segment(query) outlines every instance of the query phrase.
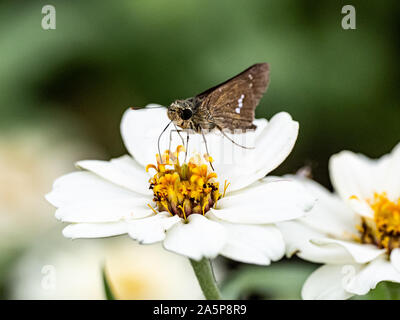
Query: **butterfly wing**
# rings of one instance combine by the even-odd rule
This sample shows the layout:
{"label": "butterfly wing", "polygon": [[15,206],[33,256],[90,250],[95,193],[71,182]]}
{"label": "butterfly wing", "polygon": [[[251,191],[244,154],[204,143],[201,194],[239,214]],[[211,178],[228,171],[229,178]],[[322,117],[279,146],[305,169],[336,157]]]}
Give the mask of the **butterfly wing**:
{"label": "butterfly wing", "polygon": [[266,90],[269,82],[269,65],[266,63],[260,63],[254,65],[232,78],[196,96],[201,102],[199,108],[201,112],[205,112],[210,115],[210,119],[215,125],[221,129],[227,129],[231,130],[238,129],[254,129],[253,121],[255,114],[255,109]]}

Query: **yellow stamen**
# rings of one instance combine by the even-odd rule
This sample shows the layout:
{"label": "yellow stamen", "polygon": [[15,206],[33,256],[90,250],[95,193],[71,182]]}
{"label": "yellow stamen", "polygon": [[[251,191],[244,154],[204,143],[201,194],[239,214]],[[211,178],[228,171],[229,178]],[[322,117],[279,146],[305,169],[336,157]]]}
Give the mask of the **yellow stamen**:
{"label": "yellow stamen", "polygon": [[217,178],[217,174],[214,172],[211,173],[207,175],[207,180],[209,180],[213,178]]}
{"label": "yellow stamen", "polygon": [[167,201],[163,200],[165,201],[160,201],[160,202],[164,208],[165,210],[169,212],[172,217],[173,215],[169,209]]}
{"label": "yellow stamen", "polygon": [[227,180],[225,180],[224,185],[224,191],[222,197],[225,197],[226,191],[228,187],[230,184],[231,183],[227,183]]}
{"label": "yellow stamen", "polygon": [[147,173],[151,167],[153,169],[157,171],[158,171],[156,166],[152,164],[148,164],[145,169],[146,171]]}
{"label": "yellow stamen", "polygon": [[385,248],[390,253],[395,248],[400,248],[400,197],[396,203],[387,198],[387,194],[384,192],[379,194],[375,193],[373,199],[369,199],[368,202],[374,213],[373,218],[362,217],[362,221],[361,225],[357,227],[361,235],[359,240],[363,243],[374,244],[381,248]]}
{"label": "yellow stamen", "polygon": [[183,216],[185,221],[187,221],[187,219],[184,207],[183,205],[179,205],[178,207],[182,210]]}
{"label": "yellow stamen", "polygon": [[212,163],[214,161],[212,157],[207,154],[204,154],[204,159],[210,163]]}
{"label": "yellow stamen", "polygon": [[146,205],[156,214],[158,214],[156,210],[149,204]]}
{"label": "yellow stamen", "polygon": [[205,208],[207,204],[207,202],[204,202],[203,206],[202,207],[202,214],[204,217],[205,213]]}
{"label": "yellow stamen", "polygon": [[[157,165],[148,165],[146,169],[155,169],[156,173],[149,181],[150,187],[153,191],[154,196],[153,200],[157,205],[158,211],[167,211],[172,215],[177,215],[186,220],[190,214],[205,214],[210,208],[214,207],[217,201],[221,198],[221,194],[219,190],[219,184],[216,180],[217,174],[211,171],[208,164],[203,161],[209,159],[209,157],[202,159],[200,155],[196,154],[189,159],[188,163],[180,164],[178,159],[181,152],[185,152],[184,146],[178,146],[175,152],[165,151],[163,155],[156,155]],[[225,180],[224,195],[228,186]]]}

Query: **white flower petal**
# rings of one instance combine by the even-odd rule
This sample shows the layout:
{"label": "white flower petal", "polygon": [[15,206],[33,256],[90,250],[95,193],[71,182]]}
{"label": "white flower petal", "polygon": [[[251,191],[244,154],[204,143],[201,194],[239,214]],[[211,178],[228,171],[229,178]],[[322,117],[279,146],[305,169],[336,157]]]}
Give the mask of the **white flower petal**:
{"label": "white flower petal", "polygon": [[353,195],[361,199],[372,199],[377,186],[376,171],[377,163],[361,154],[355,154],[348,151],[343,151],[332,156],[329,163],[329,169],[332,183],[335,189],[344,201],[348,202]]}
{"label": "white flower petal", "polygon": [[274,178],[269,178],[262,181],[255,186],[229,195],[219,201],[217,205],[218,209],[211,209],[214,215],[220,219],[231,222],[249,224],[272,223],[294,219],[304,216],[312,207],[315,203],[316,199],[312,196],[299,184],[289,180]]}
{"label": "white flower petal", "polygon": [[59,207],[83,202],[105,200],[109,199],[112,200],[128,200],[134,198],[140,199],[144,197],[138,194],[108,182],[92,173],[88,172],[74,172],[62,176],[55,180],[52,191],[46,195],[46,199],[55,207]]}
{"label": "white flower petal", "polygon": [[147,195],[152,193],[148,186],[149,175],[146,173],[145,168],[139,165],[135,160],[128,156],[124,156],[110,161],[90,160],[79,161],[76,165],[81,168],[88,170],[109,181],[117,185],[121,186],[138,193]]}
{"label": "white flower petal", "polygon": [[212,214],[207,215],[210,219],[214,219],[223,226],[227,232],[227,240],[226,244],[222,250],[221,254],[233,260],[248,263],[263,265],[269,265],[273,261],[281,259],[285,251],[285,245],[280,231],[274,225],[265,225],[261,226],[257,225],[252,225],[234,224],[222,221],[212,216]]}
{"label": "white flower petal", "polygon": [[[360,200],[372,199],[375,193],[381,193],[385,192],[392,201],[396,201],[400,196],[400,144],[398,144],[389,155],[387,154],[376,160],[370,159],[360,154],[355,154],[348,151],[344,151],[332,157],[330,163],[330,170],[332,182],[336,189],[343,199],[347,201],[350,197],[355,195]],[[368,210],[365,203],[358,209],[363,211],[365,215],[368,215]]]}
{"label": "white flower petal", "polygon": [[130,237],[138,241],[142,244],[149,244],[161,241],[165,239],[165,231],[172,227],[176,223],[180,221],[180,218],[177,216],[172,216],[168,213],[162,212],[156,215],[143,219],[134,220],[129,222],[129,231],[128,233]]}
{"label": "white flower petal", "polygon": [[390,260],[393,266],[397,271],[398,272],[400,272],[400,249],[398,248],[394,249],[393,249],[390,256]]}
{"label": "white flower petal", "polygon": [[354,259],[355,262],[360,263],[365,263],[371,261],[375,259],[379,256],[385,254],[385,249],[379,249],[374,245],[355,243],[356,242],[345,241],[327,238],[314,238],[310,240],[313,244],[320,246],[337,246],[335,245],[341,246],[347,250],[351,255]]}
{"label": "white flower petal", "polygon": [[227,236],[224,228],[216,222],[212,221],[201,215],[197,214],[193,214],[188,217],[188,223],[177,223],[172,228],[167,231],[166,239],[164,241],[164,247],[168,250],[188,257],[195,260],[200,260],[204,257],[208,258],[212,258],[216,257],[225,245]]}
{"label": "white flower petal", "polygon": [[123,200],[119,199],[113,200],[103,200],[83,202],[79,202],[64,206],[57,209],[55,214],[56,218],[64,222],[100,223],[103,222],[114,222],[122,220],[138,219],[152,215],[153,211],[147,206],[144,199],[134,199]]}
{"label": "white flower petal", "polygon": [[[236,145],[217,130],[215,130],[205,135],[210,155],[211,155],[214,161],[213,164],[215,171],[218,175],[218,179],[221,184],[226,180],[230,182],[229,192],[237,190],[237,182],[239,182],[250,175],[254,174],[255,167],[254,166],[253,155],[257,153],[256,149],[254,149],[256,139],[261,134],[268,123],[265,119],[258,119],[253,122],[257,125],[256,130],[251,130],[244,133],[237,133],[233,134],[225,131],[226,135],[240,146]],[[189,150],[194,150],[202,153],[202,148],[203,140],[201,134],[191,135]],[[248,149],[240,147],[244,145]]]}
{"label": "white flower petal", "polygon": [[71,224],[65,227],[62,232],[65,237],[74,239],[79,238],[96,238],[114,236],[123,234],[128,232],[128,226],[126,222],[116,222],[112,223],[85,223]]}
{"label": "white flower petal", "polygon": [[358,222],[354,213],[337,195],[332,193],[313,180],[302,177],[290,175],[291,176],[285,176],[302,184],[311,194],[317,198],[317,202],[308,215],[300,219],[303,223],[321,232],[322,233],[331,235],[337,238],[348,238],[349,236],[357,233],[356,226]]}
{"label": "white flower petal", "polygon": [[278,226],[282,233],[286,244],[286,253],[289,257],[296,253],[301,258],[312,262],[321,263],[339,264],[348,263],[354,263],[354,259],[346,249],[342,246],[335,245],[333,246],[318,246],[310,242],[310,239],[326,236],[319,231],[315,230],[308,226],[297,220],[298,221],[291,221],[279,223]]}
{"label": "white flower petal", "polygon": [[397,201],[400,197],[400,142],[392,151],[391,153],[384,156],[379,160],[379,186],[380,184],[379,191],[385,191],[389,199],[393,201]]}
{"label": "white flower petal", "polygon": [[228,179],[232,184],[229,191],[234,191],[245,187],[262,178],[281,164],[285,160],[292,150],[298,135],[298,131],[299,127],[298,122],[292,120],[291,116],[284,111],[273,116],[265,128],[256,138],[256,142],[254,152],[248,152],[247,167],[252,166],[247,170],[243,170],[242,175],[235,175],[236,179]]}
{"label": "white flower petal", "polygon": [[358,295],[362,295],[367,294],[370,290],[375,288],[378,283],[382,281],[388,281],[400,283],[400,273],[394,267],[386,258],[382,257],[371,262],[364,267],[354,275],[351,280],[346,287],[346,290],[350,292]]}
{"label": "white flower petal", "polygon": [[352,197],[347,202],[351,209],[356,213],[361,216],[369,218],[373,218],[374,216],[374,211],[366,201],[358,198]]}
{"label": "white flower petal", "polygon": [[292,150],[297,139],[299,126],[298,122],[294,121],[288,113],[284,112],[280,112],[272,117],[264,130],[257,138],[256,145],[256,149],[262,153],[255,156],[255,165],[260,170],[265,170],[265,175],[277,167],[285,160]]}
{"label": "white flower petal", "polygon": [[[125,146],[134,159],[139,162],[143,166],[155,162],[155,156],[158,152],[157,148],[157,140],[162,131],[170,121],[167,116],[167,109],[160,106],[152,104],[142,109],[136,110],[128,109],[124,114],[121,121],[121,133]],[[172,123],[170,127],[163,135],[160,143],[162,148],[161,152],[168,148],[169,140],[169,130],[174,129]]]}
{"label": "white flower petal", "polygon": [[351,276],[351,270],[356,270],[357,266],[347,265],[349,266],[339,265],[324,265],[319,268],[310,275],[304,284],[302,290],[302,298],[306,300],[343,300],[349,298],[354,295],[346,291],[343,284],[347,277]]}

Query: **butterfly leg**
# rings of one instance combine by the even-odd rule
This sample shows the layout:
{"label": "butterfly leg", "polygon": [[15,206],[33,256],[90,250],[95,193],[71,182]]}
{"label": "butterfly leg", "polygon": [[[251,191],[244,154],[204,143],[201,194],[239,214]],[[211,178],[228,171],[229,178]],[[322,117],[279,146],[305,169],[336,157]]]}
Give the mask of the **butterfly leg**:
{"label": "butterfly leg", "polygon": [[226,138],[234,144],[242,148],[247,149],[254,149],[254,147],[248,147],[241,145],[236,142],[231,138],[223,131],[221,127],[217,126],[216,126],[221,133],[222,133],[225,138]]}
{"label": "butterfly leg", "polygon": [[[208,147],[206,139],[202,128],[200,126],[201,135],[202,133],[203,140],[205,144],[205,147],[208,158],[210,155],[208,149]],[[210,160],[209,159],[209,163],[213,171],[215,171],[213,166]]]}
{"label": "butterfly leg", "polygon": [[185,148],[185,143],[183,138],[180,133],[181,132],[185,131],[183,130],[178,129],[176,125],[174,124],[175,129],[179,136],[182,142],[182,144]]}
{"label": "butterfly leg", "polygon": [[188,152],[189,138],[189,132],[188,130],[184,130],[186,131],[186,142],[185,153],[185,157],[184,162],[186,163],[187,156]]}

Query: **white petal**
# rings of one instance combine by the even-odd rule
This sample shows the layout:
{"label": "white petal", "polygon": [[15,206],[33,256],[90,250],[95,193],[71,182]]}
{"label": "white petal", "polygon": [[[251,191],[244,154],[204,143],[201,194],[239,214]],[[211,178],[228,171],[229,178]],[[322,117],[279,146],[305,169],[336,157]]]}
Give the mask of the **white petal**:
{"label": "white petal", "polygon": [[356,242],[345,241],[327,238],[314,238],[310,240],[313,244],[320,246],[341,246],[347,250],[351,255],[354,259],[355,262],[360,263],[365,263],[373,260],[385,253],[385,249],[379,249],[373,245],[356,243]]}
{"label": "white petal", "polygon": [[289,257],[296,253],[301,258],[312,262],[321,263],[341,264],[346,263],[354,263],[354,259],[346,249],[342,246],[335,245],[333,246],[318,246],[310,242],[311,239],[326,236],[319,231],[315,230],[308,226],[297,220],[298,221],[290,221],[277,224],[282,233],[286,244],[286,253]]}
{"label": "white petal", "polygon": [[393,201],[397,201],[398,198],[400,198],[400,142],[393,150],[391,153],[384,156],[379,160],[379,168],[380,190],[386,192],[389,198]]}
{"label": "white petal", "polygon": [[128,226],[126,222],[116,222],[112,223],[92,223],[94,224],[85,223],[71,224],[64,228],[62,233],[65,237],[74,239],[79,238],[96,238],[113,236],[122,234],[127,233]]}
{"label": "white petal", "polygon": [[372,198],[377,187],[376,170],[376,162],[360,154],[355,154],[348,151],[344,151],[332,156],[329,163],[330,176],[335,189],[344,201],[349,201],[352,195],[364,200]]}
{"label": "white petal", "polygon": [[384,281],[389,281],[393,282],[400,283],[400,274],[389,261],[385,258],[379,258],[366,265],[359,271],[351,279],[345,289],[350,292],[358,295],[362,295],[367,294],[369,290],[374,289],[379,282]]}
{"label": "white petal", "polygon": [[400,272],[400,250],[399,248],[395,248],[397,249],[392,250],[390,257],[390,260],[395,269],[399,272]]}
{"label": "white petal", "polygon": [[115,222],[121,220],[125,220],[138,219],[152,215],[153,211],[146,205],[145,199],[141,199],[131,198],[133,199],[123,200],[119,199],[115,200],[101,200],[95,201],[79,202],[57,208],[55,216],[62,221],[67,222],[98,223],[99,222]]}
{"label": "white petal", "polygon": [[161,212],[156,215],[143,219],[134,220],[129,222],[129,236],[143,244],[149,244],[161,241],[165,239],[165,231],[181,220],[178,216],[172,216],[168,213]]}
{"label": "white petal", "polygon": [[337,238],[346,238],[350,235],[358,233],[355,227],[359,222],[353,212],[337,195],[332,193],[316,182],[310,179],[291,175],[289,176],[285,176],[302,184],[311,194],[317,198],[317,202],[308,215],[300,219],[303,223],[323,233],[332,235]]}
{"label": "white petal", "polygon": [[[258,124],[256,130],[251,130],[244,133],[237,133],[233,134],[225,131],[225,134],[239,145],[248,147],[247,149],[236,145],[223,135],[215,130],[205,135],[210,155],[214,158],[213,166],[218,176],[218,180],[223,184],[225,180],[231,182],[228,191],[233,191],[237,189],[236,184],[249,175],[253,175],[255,170],[253,156],[257,152],[254,148],[256,139],[267,125],[268,122],[264,119],[257,119],[254,123]],[[197,134],[190,137],[190,150],[194,150],[201,152],[203,143],[201,135]]]}
{"label": "white petal", "polygon": [[146,172],[144,167],[140,166],[135,160],[128,156],[122,156],[122,157],[109,161],[91,160],[79,161],[76,165],[84,169],[88,170],[109,181],[115,184],[136,192],[140,194],[151,194],[151,190],[149,190],[149,176]]}
{"label": "white petal", "polygon": [[305,282],[302,289],[302,298],[306,300],[343,300],[349,298],[354,295],[348,292],[344,289],[344,281],[352,274],[348,274],[354,270],[356,270],[357,266],[347,265],[324,265],[312,273]]}
{"label": "white petal", "polygon": [[[385,192],[392,201],[396,201],[400,196],[400,144],[398,144],[391,153],[384,156],[377,160],[370,159],[360,154],[356,154],[346,151],[344,151],[332,157],[330,165],[331,177],[333,184],[342,197],[346,200],[353,195],[357,196],[361,200],[372,199],[375,193],[380,193]],[[362,211],[364,215],[371,214],[366,207],[366,202],[357,209]]]}
{"label": "white petal", "polygon": [[227,236],[224,228],[216,222],[212,221],[201,215],[197,214],[193,214],[188,217],[188,223],[177,223],[172,228],[167,231],[166,239],[164,241],[164,247],[168,250],[188,257],[195,260],[200,260],[204,257],[208,258],[212,258],[216,257],[225,245]]}
{"label": "white petal", "polygon": [[262,181],[255,186],[230,194],[218,202],[217,209],[211,209],[214,215],[220,219],[231,222],[249,224],[263,224],[279,222],[301,217],[305,215],[312,207],[315,203],[316,199],[299,184],[289,180],[274,178],[269,178]]}
{"label": "white petal", "polygon": [[[281,259],[285,251],[285,245],[280,231],[274,225],[268,225],[262,226],[254,225],[234,224],[217,220],[224,227],[227,232],[227,240],[226,244],[222,250],[221,254],[233,260],[248,263],[263,265],[269,265],[273,261]],[[217,219],[210,214],[209,214],[210,219]]]}
{"label": "white petal", "polygon": [[134,198],[141,198],[143,197],[124,188],[117,186],[89,172],[74,172],[65,175],[55,180],[52,191],[46,195],[46,199],[55,207],[59,207],[74,204],[81,202],[105,200],[109,199],[120,200],[128,200]]}
{"label": "white petal", "polygon": [[257,137],[256,145],[256,149],[261,152],[260,154],[255,156],[255,166],[267,173],[268,173],[277,167],[285,160],[292,150],[297,139],[299,126],[298,122],[294,121],[288,113],[284,112],[280,112],[272,117],[264,131]]}
{"label": "white petal", "polygon": [[[167,116],[167,109],[156,105],[148,105],[146,108],[137,110],[128,109],[124,114],[121,121],[121,134],[125,145],[130,154],[143,166],[145,166],[156,161],[155,156],[158,152],[157,147],[157,140],[162,131],[170,121]],[[161,142],[161,153],[168,148],[169,140],[169,130],[163,134]],[[171,125],[169,129],[173,129],[173,125]]]}
{"label": "white petal", "polygon": [[359,215],[364,217],[373,218],[374,216],[374,212],[372,208],[370,206],[365,200],[354,197],[353,197],[347,200],[349,206],[353,211]]}
{"label": "white petal", "polygon": [[262,178],[281,164],[285,160],[292,150],[296,141],[299,127],[298,122],[292,120],[291,116],[288,113],[282,112],[273,116],[267,125],[264,129],[256,138],[256,142],[254,152],[248,152],[250,156],[246,160],[246,164],[249,170],[243,170],[242,175],[236,175],[234,179],[227,180],[231,182],[230,192],[231,191],[237,190],[245,187]]}

